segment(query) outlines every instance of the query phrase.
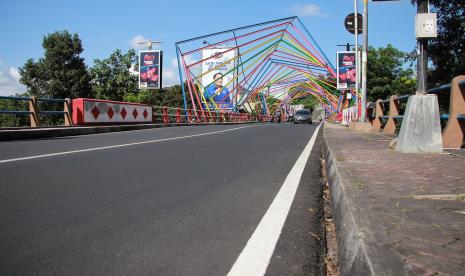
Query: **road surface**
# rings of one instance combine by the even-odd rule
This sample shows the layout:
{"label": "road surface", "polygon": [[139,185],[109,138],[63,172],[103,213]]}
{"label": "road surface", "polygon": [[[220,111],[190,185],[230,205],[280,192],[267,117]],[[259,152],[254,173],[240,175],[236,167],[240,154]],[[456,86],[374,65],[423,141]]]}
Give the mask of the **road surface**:
{"label": "road surface", "polygon": [[[214,275],[239,274],[244,267],[261,267],[269,275],[292,275],[313,274],[318,271],[319,243],[312,234],[318,233],[318,199],[320,195],[319,162],[320,138],[313,135],[319,125],[256,124],[248,125],[180,127],[36,140],[0,142],[0,275]],[[295,196],[287,187],[294,177],[297,181]],[[285,219],[284,228],[279,227],[279,214],[273,214],[273,208]],[[253,248],[254,242],[263,242],[268,249]],[[263,225],[264,216],[270,216],[273,225]],[[301,179],[299,173],[298,158],[303,171]],[[309,142],[313,136],[316,140],[312,149]],[[285,204],[292,204],[288,215]],[[261,254],[250,259],[247,254]]]}

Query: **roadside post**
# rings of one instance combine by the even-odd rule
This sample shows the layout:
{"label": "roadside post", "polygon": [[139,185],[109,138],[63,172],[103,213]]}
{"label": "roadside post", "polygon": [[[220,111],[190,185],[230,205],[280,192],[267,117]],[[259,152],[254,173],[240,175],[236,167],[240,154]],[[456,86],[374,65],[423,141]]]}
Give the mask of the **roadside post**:
{"label": "roadside post", "polygon": [[417,0],[417,12],[415,20],[415,27],[417,43],[417,90],[415,95],[409,97],[397,142],[396,150],[405,153],[441,153],[443,148],[438,100],[437,95],[431,94],[426,94],[427,88],[427,41],[437,37],[437,23],[436,14],[429,12],[429,1],[425,0]]}

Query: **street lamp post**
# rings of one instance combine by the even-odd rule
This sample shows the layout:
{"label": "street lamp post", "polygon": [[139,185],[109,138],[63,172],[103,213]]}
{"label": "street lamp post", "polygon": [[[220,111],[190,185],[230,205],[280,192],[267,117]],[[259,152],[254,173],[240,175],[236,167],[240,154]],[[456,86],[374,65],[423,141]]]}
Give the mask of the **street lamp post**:
{"label": "street lamp post", "polygon": [[362,85],[361,106],[362,110],[361,111],[361,122],[366,122],[366,108],[367,86],[367,62],[368,40],[368,0],[364,0],[363,21],[363,38],[362,61]]}
{"label": "street lamp post", "polygon": [[417,13],[415,23],[417,43],[418,48],[417,51],[418,55],[417,62],[417,90],[416,94],[409,97],[405,110],[399,135],[397,139],[396,150],[405,153],[443,153],[443,146],[441,130],[440,115],[437,95],[426,94],[426,78],[427,64],[426,55],[427,39],[433,38],[437,37],[436,14],[429,13],[428,8],[428,0],[417,0]]}
{"label": "street lamp post", "polygon": [[356,85],[355,83],[357,105],[358,107],[358,96],[357,96],[359,92],[359,77],[360,79],[359,70],[360,66],[359,62],[359,58],[358,39],[358,34],[359,36],[358,29],[358,1],[356,0],[354,0],[354,16],[355,36],[355,41],[356,61]]}
{"label": "street lamp post", "polygon": [[148,50],[152,50],[153,43],[154,44],[160,44],[164,42],[160,41],[156,41],[149,40],[145,41],[140,41],[136,44],[143,45],[145,44],[147,46]]}
{"label": "street lamp post", "polygon": [[[427,68],[427,40],[423,38],[417,38],[417,55],[418,53],[417,60],[417,88],[416,95],[426,94],[427,86],[427,72],[426,74]],[[417,0],[417,14],[428,13],[428,0]]]}

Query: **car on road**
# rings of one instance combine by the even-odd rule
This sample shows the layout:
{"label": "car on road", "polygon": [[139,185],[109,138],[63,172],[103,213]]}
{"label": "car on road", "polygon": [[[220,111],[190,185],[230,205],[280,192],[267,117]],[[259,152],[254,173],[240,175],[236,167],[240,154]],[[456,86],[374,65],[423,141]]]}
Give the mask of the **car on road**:
{"label": "car on road", "polygon": [[294,115],[294,123],[307,123],[312,124],[311,112],[307,109],[303,109],[301,110],[297,110]]}

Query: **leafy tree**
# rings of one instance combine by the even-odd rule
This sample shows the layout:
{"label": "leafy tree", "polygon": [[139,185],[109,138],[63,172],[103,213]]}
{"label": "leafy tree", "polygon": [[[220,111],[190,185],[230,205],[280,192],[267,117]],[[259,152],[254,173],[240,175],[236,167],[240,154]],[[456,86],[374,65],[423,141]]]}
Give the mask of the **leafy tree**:
{"label": "leafy tree", "polygon": [[[442,84],[449,83],[455,76],[465,74],[465,0],[429,0],[432,5],[432,12],[438,13],[438,38],[429,41],[428,52],[428,57],[432,63],[432,67],[428,79],[429,85],[432,87]],[[412,0],[412,3],[416,3],[416,0]]]}
{"label": "leafy tree", "polygon": [[[161,90],[152,90],[144,89],[139,92],[135,93],[127,93],[122,100],[130,102],[135,102],[149,104],[154,106],[158,106],[179,107],[183,108],[184,106],[181,89],[181,85],[173,85],[175,86],[159,89]],[[189,100],[188,102],[188,108],[192,108]]]}
{"label": "leafy tree", "polygon": [[83,50],[82,44],[77,34],[72,35],[65,30],[52,33],[44,36],[42,45],[45,51],[44,56],[36,62],[30,58],[20,70],[21,77],[20,82],[27,86],[29,94],[40,97],[61,98],[70,98],[85,97],[89,96],[91,90],[90,85],[90,78],[83,58],[79,57]]}
{"label": "leafy tree", "polygon": [[301,104],[304,105],[304,108],[312,110],[318,105],[320,104],[319,100],[313,95],[305,95],[307,96],[295,98],[291,103],[293,105],[297,105]]}
{"label": "leafy tree", "polygon": [[414,93],[416,86],[416,82],[414,78],[414,73],[412,69],[404,67],[404,62],[407,54],[395,48],[391,45],[387,45],[387,47],[377,49],[373,47],[369,48],[368,60],[367,81],[368,92],[367,97],[369,101],[375,101],[378,99],[385,99],[394,94],[401,95]]}
{"label": "leafy tree", "polygon": [[[109,58],[101,60],[96,58],[94,61],[94,65],[90,70],[92,78],[92,88],[94,97],[99,99],[116,100],[123,100],[127,94],[137,95],[139,91],[138,86],[138,75],[130,72],[131,67],[136,66],[138,57],[135,51],[132,49],[125,53],[118,49],[111,54]],[[138,70],[136,67],[136,73]]]}
{"label": "leafy tree", "polygon": [[270,97],[266,97],[266,100],[268,107],[273,106],[276,102],[280,101],[279,100],[273,97],[269,96]]}

